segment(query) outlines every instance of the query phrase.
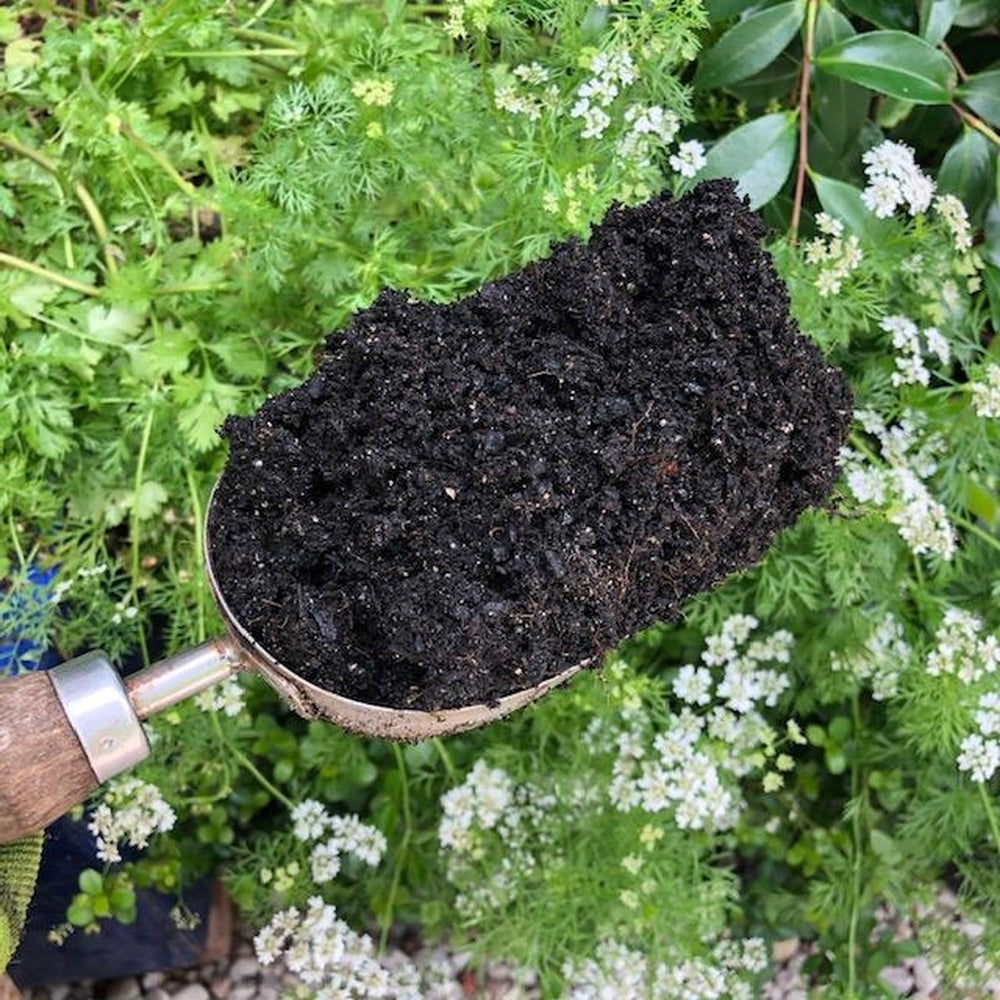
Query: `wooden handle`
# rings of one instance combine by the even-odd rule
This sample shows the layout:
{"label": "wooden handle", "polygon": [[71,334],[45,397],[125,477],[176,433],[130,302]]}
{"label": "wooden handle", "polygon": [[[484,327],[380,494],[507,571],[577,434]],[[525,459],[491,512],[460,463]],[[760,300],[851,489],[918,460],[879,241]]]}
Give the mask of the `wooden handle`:
{"label": "wooden handle", "polygon": [[0,680],[0,844],[13,841],[42,828],[83,800],[99,783],[46,672],[33,672],[17,678]]}

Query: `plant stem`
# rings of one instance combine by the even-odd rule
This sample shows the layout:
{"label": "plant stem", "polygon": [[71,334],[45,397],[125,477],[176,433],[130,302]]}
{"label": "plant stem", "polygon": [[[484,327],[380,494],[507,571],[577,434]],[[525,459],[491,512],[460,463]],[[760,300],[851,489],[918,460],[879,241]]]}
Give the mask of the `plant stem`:
{"label": "plant stem", "polygon": [[181,175],[166,156],[145,141],[126,122],[119,122],[119,132],[155,162],[182,192],[187,196],[197,200],[199,195],[198,189]]}
{"label": "plant stem", "polygon": [[186,469],[186,476],[192,508],[192,514],[194,521],[196,561],[199,569],[199,585],[197,593],[198,635],[200,641],[204,641],[206,633],[205,585],[204,580],[205,557],[203,531],[203,516],[200,498],[197,490],[192,467],[187,464]]}
{"label": "plant stem", "polygon": [[380,939],[380,950],[384,951],[394,910],[406,854],[412,834],[412,820],[407,773],[403,754],[398,744],[393,744],[393,749],[401,780],[401,792],[404,823],[404,833],[397,851],[392,883],[383,915]]}
{"label": "plant stem", "polygon": [[861,776],[857,758],[856,747],[860,739],[861,723],[859,693],[855,691],[852,697],[852,715],[854,726],[854,738],[855,746],[852,750],[851,773],[851,793],[854,806],[852,820],[852,880],[851,909],[848,938],[848,997],[854,1000],[857,996],[857,948],[858,928],[860,920],[863,867],[862,823],[861,808]]}
{"label": "plant stem", "polygon": [[1000,549],[1000,538],[981,528],[972,521],[957,515],[952,518],[957,524],[981,538],[995,548]]}
{"label": "plant stem", "polygon": [[290,810],[294,808],[295,803],[262,774],[246,753],[226,738],[216,714],[211,713],[223,743],[236,759],[261,785],[268,792]]}
{"label": "plant stem", "polygon": [[109,274],[113,275],[117,274],[117,262],[113,255],[108,227],[93,197],[81,181],[73,181],[71,185],[61,168],[53,161],[38,151],[24,145],[7,132],[0,135],[0,145],[14,153],[30,160],[50,174],[62,188],[71,188],[84,209],[102,245],[102,249]]}
{"label": "plant stem", "polygon": [[968,79],[968,74],[962,65],[954,52],[943,39],[939,44],[940,49],[944,52],[952,63],[961,82],[963,82]]}
{"label": "plant stem", "polygon": [[956,103],[952,102],[951,106],[966,124],[978,131],[1000,148],[1000,135],[979,118]]}
{"label": "plant stem", "polygon": [[986,790],[985,782],[978,782],[979,791],[987,816],[991,832],[995,843],[1000,852],[1000,823],[998,820],[996,810]]}
{"label": "plant stem", "polygon": [[[130,559],[131,591],[137,605],[140,564],[140,519],[138,511],[138,498],[142,485],[144,472],[155,412],[155,407],[151,405],[144,427],[139,450],[134,481],[130,523]],[[141,650],[144,666],[148,666],[150,662],[144,628],[140,625],[138,629]]]}
{"label": "plant stem", "polygon": [[303,50],[287,48],[260,48],[258,49],[189,50],[173,51],[164,53],[165,56],[179,58],[208,58],[217,59],[241,57],[245,58],[262,57],[300,57],[304,54]]}
{"label": "plant stem", "polygon": [[798,161],[790,229],[790,235],[794,241],[798,236],[808,163],[809,89],[815,34],[815,25],[818,9],[818,0],[808,0],[805,22],[805,29],[798,108],[799,128]]}
{"label": "plant stem", "polygon": [[86,296],[99,298],[102,294],[101,289],[95,286],[76,281],[42,266],[5,252],[0,252],[0,264],[28,272]]}
{"label": "plant stem", "polygon": [[458,774],[450,754],[446,746],[440,738],[435,737],[431,740],[441,757],[449,777],[453,782],[458,783]]}
{"label": "plant stem", "polygon": [[17,526],[15,522],[12,509],[8,514],[9,524],[12,542],[18,557],[20,567],[23,569],[26,565],[25,555],[18,536]]}

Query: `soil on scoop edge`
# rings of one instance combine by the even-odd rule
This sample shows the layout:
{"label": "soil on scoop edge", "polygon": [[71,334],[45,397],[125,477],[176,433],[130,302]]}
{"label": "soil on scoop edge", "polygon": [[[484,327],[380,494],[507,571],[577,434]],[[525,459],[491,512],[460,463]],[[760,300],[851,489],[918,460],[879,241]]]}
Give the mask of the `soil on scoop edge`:
{"label": "soil on scoop edge", "polygon": [[732,182],[715,180],[676,201],[664,195],[635,208],[613,208],[585,244],[574,239],[554,246],[551,255],[448,306],[428,305],[388,290],[330,340],[319,370],[304,384],[270,399],[253,416],[225,421],[231,454],[215,495],[209,527],[212,561],[223,596],[243,626],[281,663],[314,684],[364,703],[425,710],[490,702],[601,654],[642,627],[675,617],[683,600],[758,560],[776,532],[829,493],[852,410],[848,387],[789,319],[787,294],[760,243],[765,228],[735,195]]}

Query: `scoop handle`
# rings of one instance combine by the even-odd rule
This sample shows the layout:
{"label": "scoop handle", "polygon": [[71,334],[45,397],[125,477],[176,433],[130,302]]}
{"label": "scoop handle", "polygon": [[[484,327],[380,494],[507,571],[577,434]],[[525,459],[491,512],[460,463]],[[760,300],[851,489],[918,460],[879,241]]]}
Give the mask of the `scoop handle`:
{"label": "scoop handle", "polygon": [[35,672],[17,678],[0,681],[0,837],[0,844],[16,840],[40,829],[84,799],[99,783],[80,740],[67,715],[52,679],[47,672]]}
{"label": "scoop handle", "polygon": [[231,675],[239,663],[233,646],[225,639],[216,639],[161,661],[123,681],[104,652],[95,651],[66,662],[46,672],[36,672],[0,681],[0,844],[12,841],[37,831],[85,799],[102,782],[133,767],[150,753],[141,720]]}

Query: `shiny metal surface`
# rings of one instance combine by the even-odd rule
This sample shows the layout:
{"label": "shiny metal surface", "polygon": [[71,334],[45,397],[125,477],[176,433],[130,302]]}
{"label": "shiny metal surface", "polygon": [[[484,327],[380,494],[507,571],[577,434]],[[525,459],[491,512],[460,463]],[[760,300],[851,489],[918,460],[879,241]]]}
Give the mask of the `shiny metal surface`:
{"label": "shiny metal surface", "polygon": [[133,709],[121,678],[102,651],[92,651],[57,666],[49,672],[53,687],[99,782],[103,782],[142,761],[149,754],[149,746],[139,718]]}
{"label": "shiny metal surface", "polygon": [[239,666],[239,653],[228,636],[210,640],[196,647],[160,661],[141,671],[126,678],[124,683],[136,714],[143,719],[230,677]]}

